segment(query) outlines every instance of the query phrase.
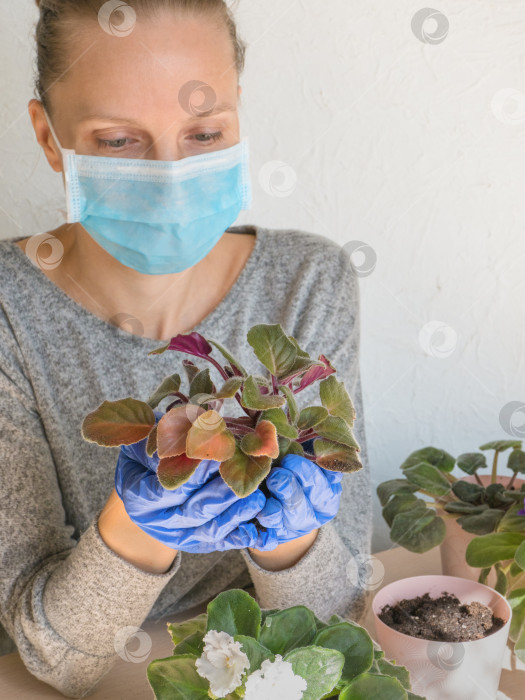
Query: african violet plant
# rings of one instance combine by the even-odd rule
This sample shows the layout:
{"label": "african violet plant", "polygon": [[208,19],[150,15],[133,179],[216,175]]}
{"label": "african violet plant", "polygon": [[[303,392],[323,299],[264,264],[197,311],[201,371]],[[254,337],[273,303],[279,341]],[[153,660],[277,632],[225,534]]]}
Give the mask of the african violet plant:
{"label": "african violet plant", "polygon": [[[525,660],[525,483],[519,488],[512,488],[517,475],[525,472],[525,454],[520,440],[497,440],[480,445],[479,450],[494,450],[491,472],[491,483],[484,487],[477,472],[488,467],[485,455],[480,452],[464,453],[455,458],[445,451],[432,447],[426,447],[411,453],[401,466],[405,478],[388,480],[378,485],[377,493],[382,506],[382,514],[390,528],[390,539],[412,552],[423,553],[442,543],[447,532],[443,518],[435,512],[436,506],[443,510],[448,518],[454,518],[464,531],[476,535],[468,544],[465,551],[465,559],[468,565],[480,569],[479,582],[486,583],[493,565],[496,573],[495,589],[507,598],[514,610],[509,637],[515,644],[514,650],[519,659]],[[497,482],[498,455],[510,449],[506,466],[513,473],[506,486]],[[456,464],[464,472],[475,477],[477,483],[470,483],[450,474]],[[416,492],[432,497],[432,501],[416,498]]]}
{"label": "african violet plant", "polygon": [[173,655],[152,661],[147,668],[148,680],[157,700],[204,700],[217,698],[253,700],[267,700],[283,698],[287,700],[320,700],[324,698],[339,698],[345,700],[425,700],[411,692],[410,676],[406,668],[384,659],[384,653],[362,626],[334,615],[325,624],[308,607],[300,605],[281,610],[261,610],[258,604],[245,590],[231,589],[220,594],[207,605],[207,612],[181,623],[166,623],[174,644]]}
{"label": "african violet plant", "polygon": [[[294,337],[286,335],[280,324],[260,324],[249,328],[247,339],[258,359],[270,373],[269,378],[258,374],[249,374],[238,360],[224,347],[196,332],[174,336],[169,343],[147,354],[159,354],[169,350],[186,353],[210,362],[222,378],[222,385],[218,389],[210,376],[210,367],[201,369],[188,359],[182,362],[189,384],[188,395],[181,391],[180,374],[167,375],[146,402],[130,397],[103,403],[85,417],[82,426],[83,439],[108,447],[131,444],[147,438],[146,451],[151,457],[156,450],[159,460],[157,475],[164,489],[175,489],[189,479],[202,459],[220,461],[220,475],[237,496],[244,497],[254,492],[268,474],[273,462],[291,453],[302,455],[330,471],[353,472],[362,468],[358,453],[360,448],[352,432],[355,416],[354,406],[343,384],[334,377],[335,369],[322,353],[316,361],[300,348]],[[321,404],[298,409],[295,395],[318,380]],[[222,417],[219,412],[225,399],[235,399],[246,415],[238,417]],[[166,396],[173,399],[157,424],[154,410]],[[212,355],[213,345],[228,362],[223,366]],[[307,442],[313,446],[313,454],[302,447]]]}

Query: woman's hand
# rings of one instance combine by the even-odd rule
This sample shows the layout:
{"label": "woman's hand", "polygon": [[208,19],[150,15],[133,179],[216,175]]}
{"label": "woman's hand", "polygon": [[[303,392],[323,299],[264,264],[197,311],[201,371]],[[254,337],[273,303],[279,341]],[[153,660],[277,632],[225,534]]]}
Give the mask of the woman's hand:
{"label": "woman's hand", "polygon": [[280,466],[272,468],[266,480],[266,484],[272,495],[256,517],[260,523],[270,529],[274,530],[279,544],[284,543],[308,534],[334,518],[338,511],[342,489],[342,473],[323,469],[313,462],[299,455],[288,454],[281,461]]}
{"label": "woman's hand", "polygon": [[[148,534],[174,549],[194,553],[203,553],[250,547],[263,551],[274,549],[278,544],[275,531],[258,532],[256,524],[248,522],[260,512],[266,501],[264,494],[258,489],[245,498],[238,498],[218,473],[220,462],[213,460],[202,460],[188,481],[174,490],[165,489],[159,482],[156,472],[159,460],[156,452],[151,458],[146,452],[147,438],[133,444],[121,446],[115,473],[115,488],[131,520]],[[163,417],[160,412],[155,412],[157,418]]]}

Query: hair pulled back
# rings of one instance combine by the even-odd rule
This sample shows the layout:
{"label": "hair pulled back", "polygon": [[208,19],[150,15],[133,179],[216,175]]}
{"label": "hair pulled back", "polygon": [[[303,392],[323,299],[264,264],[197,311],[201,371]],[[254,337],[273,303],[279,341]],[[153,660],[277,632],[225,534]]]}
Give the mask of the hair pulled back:
{"label": "hair pulled back", "polygon": [[[40,10],[40,16],[36,28],[36,43],[37,47],[35,93],[51,116],[52,110],[49,98],[49,88],[66,74],[68,62],[68,40],[81,28],[80,19],[98,19],[101,10],[106,4],[111,11],[111,5],[103,0],[35,0],[37,6]],[[232,12],[224,0],[131,0],[125,1],[119,3],[115,2],[115,14],[120,8],[131,7],[138,16],[151,16],[160,10],[171,9],[181,12],[208,17],[225,25],[229,33],[232,43],[237,74],[241,74],[244,68],[246,45],[238,36],[236,24]]]}

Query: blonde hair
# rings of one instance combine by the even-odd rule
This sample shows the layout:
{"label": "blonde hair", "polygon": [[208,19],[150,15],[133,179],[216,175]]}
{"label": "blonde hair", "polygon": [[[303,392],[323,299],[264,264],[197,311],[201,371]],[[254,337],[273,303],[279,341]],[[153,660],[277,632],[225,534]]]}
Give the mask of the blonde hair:
{"label": "blonde hair", "polygon": [[[43,104],[49,114],[53,112],[49,97],[49,88],[67,72],[67,44],[65,37],[82,30],[78,20],[88,18],[97,18],[105,0],[35,0],[40,10],[40,15],[36,28],[37,59],[36,64],[35,94]],[[244,68],[246,45],[238,36],[236,25],[232,12],[223,0],[129,0],[121,4],[129,6],[139,15],[148,16],[166,8],[209,17],[225,25],[229,33],[232,43],[236,70],[239,77]]]}

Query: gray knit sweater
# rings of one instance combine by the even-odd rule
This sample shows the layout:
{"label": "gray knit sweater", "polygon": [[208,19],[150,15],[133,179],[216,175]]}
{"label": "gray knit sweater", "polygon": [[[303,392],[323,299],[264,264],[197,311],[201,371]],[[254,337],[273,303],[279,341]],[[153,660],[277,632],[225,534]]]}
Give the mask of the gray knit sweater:
{"label": "gray knit sweater", "polygon": [[[206,601],[225,589],[253,584],[259,605],[268,609],[305,603],[324,619],[334,612],[361,622],[370,600],[362,570],[371,546],[371,495],[359,369],[359,293],[357,276],[348,255],[335,243],[319,235],[303,231],[266,229],[256,226],[236,226],[228,231],[256,234],[256,243],[237,281],[213,311],[193,329],[221,343],[236,355],[249,372],[266,374],[246,339],[248,328],[257,323],[277,323],[316,359],[321,352],[328,357],[353,399],[357,415],[354,432],[361,448],[362,471],[344,476],[340,508],[336,518],[322,527],[313,546],[294,567],[272,573],[256,565],[246,549],[202,554],[178,553],[170,569],[164,574],[147,573],[123,559],[104,543],[97,528],[97,519],[113,488],[118,447],[106,448],[83,440],[80,429],[84,416],[104,401],[131,396],[145,401],[164,377],[177,371],[185,378],[182,361],[190,356],[175,352],[147,356],[148,352],[163,345],[161,341],[132,334],[90,313],[54,284],[13,242],[26,236],[0,240],[0,654],[17,650],[29,672],[71,698],[88,696],[116,661],[114,638],[119,629],[166,617]],[[318,382],[297,395],[299,408],[320,400]],[[210,363],[193,358],[202,369]]]}

